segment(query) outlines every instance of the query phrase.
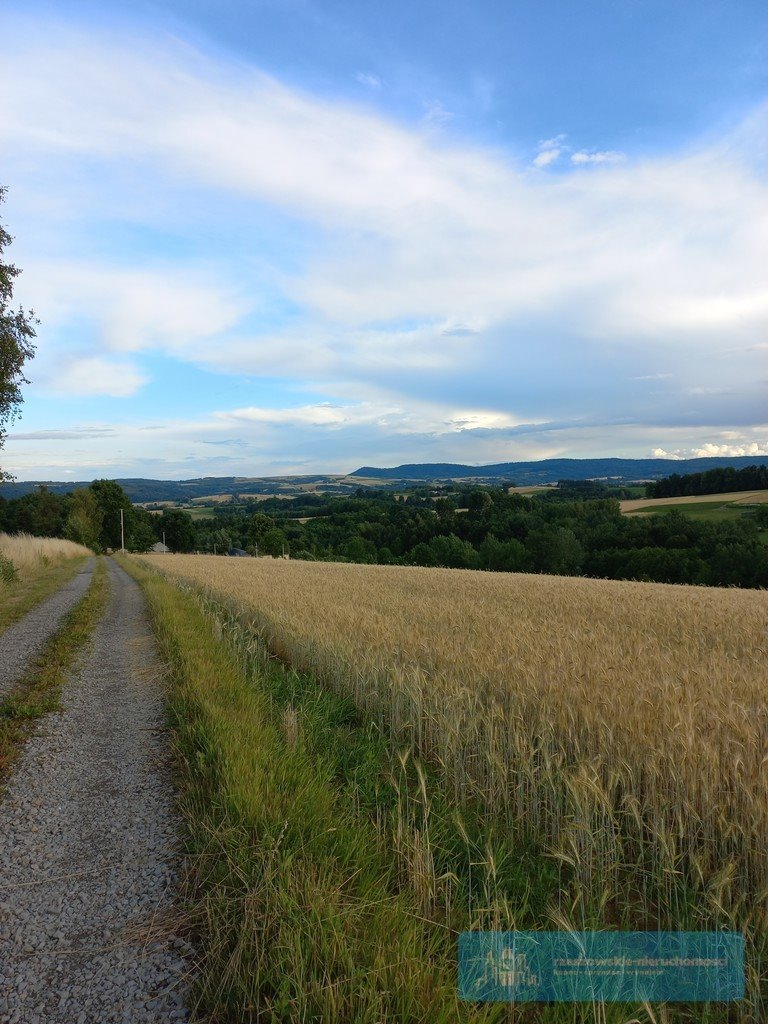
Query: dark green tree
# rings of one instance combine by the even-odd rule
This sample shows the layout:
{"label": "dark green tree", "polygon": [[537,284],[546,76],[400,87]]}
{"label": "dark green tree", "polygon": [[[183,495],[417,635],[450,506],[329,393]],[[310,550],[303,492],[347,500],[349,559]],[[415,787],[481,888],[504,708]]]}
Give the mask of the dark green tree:
{"label": "dark green tree", "polygon": [[276,557],[281,556],[284,550],[288,553],[288,546],[286,537],[283,531],[279,529],[271,529],[264,534],[259,545],[259,553]]}
{"label": "dark green tree", "polygon": [[155,534],[153,521],[155,517],[144,508],[133,506],[131,510],[129,531],[126,536],[126,546],[130,551],[139,553],[148,551],[158,539]]}
{"label": "dark green tree", "polygon": [[[36,334],[34,327],[38,322],[32,311],[12,307],[14,279],[22,272],[12,264],[3,261],[4,250],[11,244],[12,238],[0,222],[0,450],[3,445],[7,432],[6,428],[16,417],[22,401],[21,385],[29,382],[23,375],[24,362],[34,357],[35,348],[32,341]],[[12,477],[0,469],[0,481]],[[0,186],[0,203],[4,200],[6,189]]]}
{"label": "dark green tree", "polygon": [[106,548],[118,549],[121,545],[121,520],[120,513],[122,509],[126,545],[133,526],[132,514],[133,510],[132,503],[121,486],[112,480],[101,479],[92,482],[89,489],[93,492],[103,517],[100,538],[101,545]]}
{"label": "dark green tree", "polygon": [[49,537],[62,536],[66,514],[66,499],[50,491],[44,484],[18,500],[13,529],[41,537]]}
{"label": "dark green tree", "polygon": [[165,534],[165,543],[172,552],[188,552],[193,550],[195,542],[195,535],[192,520],[190,515],[178,509],[165,509],[160,517],[157,526],[158,536]]}

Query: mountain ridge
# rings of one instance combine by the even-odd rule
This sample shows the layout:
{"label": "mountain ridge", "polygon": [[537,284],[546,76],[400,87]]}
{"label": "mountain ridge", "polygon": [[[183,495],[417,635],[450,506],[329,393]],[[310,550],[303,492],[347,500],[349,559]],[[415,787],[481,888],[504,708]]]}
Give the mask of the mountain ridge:
{"label": "mountain ridge", "polygon": [[[386,468],[363,466],[349,474],[319,474],[253,477],[198,477],[185,480],[167,480],[147,478],[117,478],[118,482],[134,502],[184,501],[216,494],[271,494],[302,490],[312,484],[332,493],[349,493],[359,486],[382,484],[431,482],[463,479],[484,482],[512,481],[521,486],[554,483],[561,479],[608,479],[620,482],[655,480],[673,473],[683,474],[730,466],[737,468],[758,464],[768,465],[768,456],[740,456],[736,457],[705,457],[690,459],[638,459],[616,458],[584,459],[554,459],[508,462],[474,466],[450,463],[415,463]],[[90,485],[91,480],[79,481],[13,481],[0,484],[0,498],[17,498],[43,485],[55,493],[63,494]]]}

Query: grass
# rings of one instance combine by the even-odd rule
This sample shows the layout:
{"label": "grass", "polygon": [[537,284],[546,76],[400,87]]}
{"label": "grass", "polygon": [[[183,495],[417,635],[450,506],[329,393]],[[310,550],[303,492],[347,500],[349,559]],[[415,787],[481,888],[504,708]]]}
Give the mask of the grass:
{"label": "grass", "polygon": [[92,553],[87,549],[71,542],[45,538],[35,538],[28,535],[11,535],[0,533],[0,634],[66,583],[80,568],[85,557]]}
{"label": "grass", "polygon": [[[209,590],[217,601],[226,603],[254,643],[262,640],[287,664],[351,702],[362,721],[373,722],[389,748],[429,768],[425,804],[481,816],[495,837],[483,852],[483,864],[506,863],[498,822],[519,851],[521,837],[531,837],[537,864],[543,847],[558,871],[554,894],[538,892],[529,906],[537,920],[575,928],[684,929],[734,928],[745,932],[750,958],[750,997],[754,1006],[765,1004],[756,978],[765,963],[768,820],[766,781],[765,623],[768,601],[766,593],[552,577],[258,560],[236,565],[224,558],[177,556],[172,560],[148,559],[162,571]],[[453,896],[440,895],[440,879],[446,876],[441,812],[406,843],[412,863],[420,864],[409,889],[444,908]],[[524,905],[519,892],[489,885],[484,908],[502,924]],[[749,1005],[726,1019],[753,1020]],[[666,1019],[718,1019],[714,1013]],[[453,866],[446,875],[462,877]]]}
{"label": "grass", "polygon": [[104,610],[108,597],[108,583],[104,566],[100,561],[85,595],[64,619],[60,628],[44,647],[21,681],[11,691],[0,696],[0,782],[6,777],[9,769],[19,754],[36,720],[50,711],[57,710],[62,687],[77,655],[87,643]]}

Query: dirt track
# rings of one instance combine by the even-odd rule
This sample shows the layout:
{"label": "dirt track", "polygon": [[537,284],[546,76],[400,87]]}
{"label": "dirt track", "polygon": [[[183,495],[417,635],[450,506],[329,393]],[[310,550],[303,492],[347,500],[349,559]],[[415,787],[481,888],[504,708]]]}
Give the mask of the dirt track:
{"label": "dirt track", "polygon": [[179,821],[174,810],[164,723],[160,667],[140,588],[110,559],[110,603],[78,670],[62,692],[62,711],[43,718],[38,734],[28,742],[0,807],[0,1021],[12,1024],[88,1024],[166,1022],[189,1019],[185,1004],[190,950],[175,932],[178,919],[173,903]]}

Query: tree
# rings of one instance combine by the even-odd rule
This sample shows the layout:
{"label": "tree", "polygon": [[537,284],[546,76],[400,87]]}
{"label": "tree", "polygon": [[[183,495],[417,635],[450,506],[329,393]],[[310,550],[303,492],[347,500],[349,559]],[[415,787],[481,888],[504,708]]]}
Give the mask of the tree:
{"label": "tree", "polygon": [[261,547],[264,536],[269,532],[276,528],[276,521],[271,517],[259,512],[251,516],[247,528],[247,537],[250,544]]}
{"label": "tree", "polygon": [[61,536],[66,516],[66,499],[50,491],[45,485],[41,485],[36,490],[25,495],[17,501],[14,529],[42,537],[52,537]]}
{"label": "tree", "polygon": [[342,556],[347,558],[351,561],[356,563],[375,564],[377,560],[377,549],[373,542],[360,536],[353,536],[341,546],[341,552]]}
{"label": "tree", "polygon": [[[18,416],[18,409],[22,402],[21,385],[29,382],[22,373],[24,362],[34,357],[35,348],[32,341],[36,334],[34,325],[38,323],[32,311],[11,308],[14,280],[21,272],[16,266],[3,262],[3,251],[13,242],[11,237],[0,222],[0,449],[6,437],[6,426]],[[6,189],[0,186],[0,203],[4,200]],[[11,479],[10,475],[0,470],[0,479]]]}
{"label": "tree", "polygon": [[70,509],[65,526],[65,536],[69,539],[96,550],[100,550],[100,537],[103,524],[104,514],[98,503],[96,496],[91,488],[81,488],[73,491],[70,497]]}
{"label": "tree", "polygon": [[284,550],[288,550],[287,540],[285,535],[281,529],[272,529],[263,534],[259,549],[260,554],[266,554],[278,557],[282,555]]}
{"label": "tree", "polygon": [[477,489],[470,492],[467,497],[467,508],[471,511],[479,512],[489,507],[493,504],[493,500],[491,494],[487,491]]}
{"label": "tree", "polygon": [[120,512],[123,511],[123,531],[127,540],[132,528],[132,503],[122,487],[113,480],[99,479],[91,483],[89,488],[93,493],[103,517],[100,539],[102,546],[116,549],[121,546],[121,521]]}
{"label": "tree", "polygon": [[129,529],[126,535],[126,545],[130,551],[139,553],[148,551],[158,539],[155,535],[153,517],[146,509],[132,506],[129,521]]}
{"label": "tree", "polygon": [[166,544],[172,552],[188,552],[194,549],[195,537],[191,515],[178,509],[164,509],[156,529],[161,537],[164,532]]}

